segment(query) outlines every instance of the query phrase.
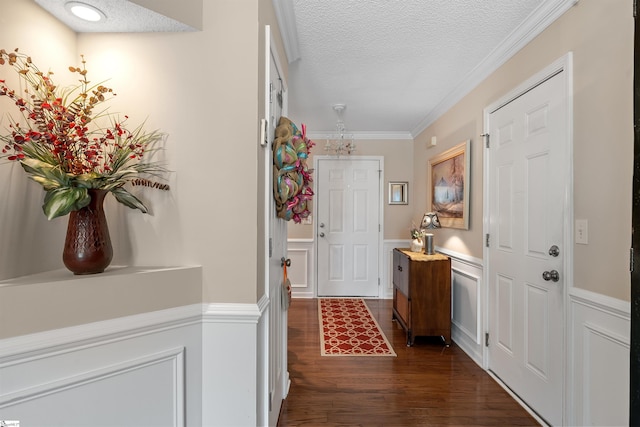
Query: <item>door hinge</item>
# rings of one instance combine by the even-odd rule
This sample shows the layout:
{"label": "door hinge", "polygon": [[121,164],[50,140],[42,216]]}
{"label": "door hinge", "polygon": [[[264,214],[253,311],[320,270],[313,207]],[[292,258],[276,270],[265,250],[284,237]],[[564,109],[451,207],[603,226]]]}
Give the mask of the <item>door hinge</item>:
{"label": "door hinge", "polygon": [[382,285],[381,284],[381,280],[382,279],[378,278],[378,286]]}
{"label": "door hinge", "polygon": [[634,18],[637,17],[637,0],[634,0],[633,3],[633,14]]}
{"label": "door hinge", "polygon": [[269,258],[273,257],[272,256],[273,248],[273,240],[270,236],[269,241],[269,249],[268,247],[269,253]]}
{"label": "door hinge", "polygon": [[490,235],[488,232],[485,237],[485,244],[487,248],[490,247]]}
{"label": "door hinge", "polygon": [[485,346],[488,347],[489,345],[489,334],[487,331],[485,334]]}
{"label": "door hinge", "polygon": [[271,104],[273,101],[273,96],[274,86],[272,82],[270,82],[269,85],[269,103]]}
{"label": "door hinge", "polygon": [[381,224],[379,224],[379,232],[381,232]]}
{"label": "door hinge", "polygon": [[630,272],[633,272],[634,270],[634,247],[630,248]]}
{"label": "door hinge", "polygon": [[490,135],[486,133],[484,134],[482,134],[481,137],[483,138],[484,144],[486,148],[490,148]]}

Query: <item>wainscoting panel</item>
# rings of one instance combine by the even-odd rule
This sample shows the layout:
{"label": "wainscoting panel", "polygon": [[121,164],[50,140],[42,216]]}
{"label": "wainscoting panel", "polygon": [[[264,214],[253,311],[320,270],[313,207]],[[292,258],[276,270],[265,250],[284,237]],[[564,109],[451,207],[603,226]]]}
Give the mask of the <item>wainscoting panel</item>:
{"label": "wainscoting panel", "polygon": [[383,269],[381,283],[382,288],[381,293],[383,299],[393,299],[393,252],[394,248],[409,248],[411,240],[407,239],[405,240],[385,240],[383,243]]}
{"label": "wainscoting panel", "polygon": [[288,239],[288,257],[291,261],[291,265],[287,271],[292,286],[292,298],[312,298],[316,296],[314,271],[315,259],[314,243],[312,239]]}
{"label": "wainscoting panel", "polygon": [[484,328],[481,305],[483,296],[485,291],[482,283],[483,271],[482,260],[440,248],[435,249],[451,257],[452,279],[452,340],[460,347],[479,365],[483,367],[483,343],[482,339]]}
{"label": "wainscoting panel", "polygon": [[[74,343],[67,341],[68,334],[61,330],[38,333],[33,336],[2,340],[0,348],[7,351],[0,353],[0,419],[20,420],[21,425],[47,426],[52,425],[83,426],[94,425],[98,419],[102,425],[118,426],[131,425],[153,425],[184,426],[188,422],[201,423],[200,377],[202,372],[201,329],[200,321],[193,322],[193,313],[200,314],[202,309],[199,304],[190,310],[167,309],[166,321],[157,323],[155,327],[133,328],[126,333],[121,328],[121,318],[73,328],[82,338]],[[145,323],[142,319],[145,315],[131,316],[130,325]],[[175,317],[176,313],[186,314],[190,312],[180,323]],[[186,396],[196,397],[186,405]],[[41,348],[36,348],[34,342],[42,342]],[[112,326],[112,333],[105,333]],[[157,320],[158,314],[151,316]],[[91,330],[96,332],[92,337]]]}
{"label": "wainscoting panel", "polygon": [[456,331],[456,338],[457,342],[464,342],[465,347],[471,347],[476,354],[473,355],[476,362],[480,363],[482,356],[481,348],[476,348],[482,343],[481,338],[481,334],[480,297],[480,289],[481,281],[479,277],[470,274],[458,268],[452,268],[452,297],[454,302],[452,309],[452,326]]}
{"label": "wainscoting panel", "polygon": [[629,415],[630,303],[575,288],[570,291],[568,365],[568,405],[567,424],[587,426],[614,425],[627,425]]}
{"label": "wainscoting panel", "polygon": [[185,396],[184,371],[184,347],[84,373],[3,396],[2,398],[14,403],[6,411],[13,419],[20,420],[23,425],[83,425],[87,426],[96,425],[96,420],[100,420],[100,424],[113,426],[126,425],[152,425],[183,426],[185,422],[184,401]]}

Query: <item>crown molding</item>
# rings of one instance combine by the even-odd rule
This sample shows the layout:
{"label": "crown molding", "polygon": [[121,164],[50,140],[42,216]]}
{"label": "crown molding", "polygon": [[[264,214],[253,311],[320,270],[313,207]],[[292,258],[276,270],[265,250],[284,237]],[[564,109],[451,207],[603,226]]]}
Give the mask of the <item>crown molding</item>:
{"label": "crown molding", "polygon": [[293,63],[301,58],[300,54],[297,28],[293,0],[272,0],[275,13],[288,62]]}
{"label": "crown molding", "polygon": [[[413,140],[414,138],[410,132],[345,132],[354,140]],[[326,139],[336,139],[337,135],[335,131],[325,131],[321,132],[308,132],[306,136],[312,140],[315,139],[319,140]]]}
{"label": "crown molding", "polygon": [[517,28],[480,63],[469,73],[457,87],[437,104],[430,112],[411,132],[412,137],[416,137],[482,82],[486,78],[512,57],[532,40],[541,33],[551,24],[577,3],[580,0],[547,0],[532,12],[528,19]]}

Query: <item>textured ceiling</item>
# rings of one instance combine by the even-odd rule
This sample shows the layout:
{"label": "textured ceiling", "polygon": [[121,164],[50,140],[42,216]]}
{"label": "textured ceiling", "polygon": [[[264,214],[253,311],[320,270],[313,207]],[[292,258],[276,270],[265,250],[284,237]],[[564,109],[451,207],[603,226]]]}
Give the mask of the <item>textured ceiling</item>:
{"label": "textured ceiling", "polygon": [[292,44],[287,31],[296,35],[300,58],[289,63],[289,115],[297,122],[304,122],[314,134],[335,131],[336,117],[332,104],[346,104],[344,119],[348,131],[365,134],[415,136],[442,110],[459,98],[506,60],[515,46],[529,40],[573,4],[574,0],[275,0],[276,7],[293,6],[294,24],[286,24],[279,19],[287,43]]}

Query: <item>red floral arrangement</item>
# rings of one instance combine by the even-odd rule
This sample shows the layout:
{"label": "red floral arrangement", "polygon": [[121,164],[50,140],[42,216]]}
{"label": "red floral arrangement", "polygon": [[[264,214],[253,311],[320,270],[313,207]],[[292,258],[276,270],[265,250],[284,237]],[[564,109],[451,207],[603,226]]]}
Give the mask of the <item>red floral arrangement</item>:
{"label": "red floral arrangement", "polygon": [[168,191],[170,186],[154,181],[165,173],[166,169],[156,162],[142,161],[150,157],[164,136],[158,131],[146,133],[141,125],[132,130],[126,128],[127,115],[121,120],[103,108],[95,112],[105,102],[115,95],[112,89],[101,84],[92,85],[87,78],[86,62],[82,56],[82,67],[69,66],[69,71],[80,76],[79,85],[68,88],[60,88],[53,81],[51,71],[43,73],[35,66],[30,57],[15,50],[11,53],[0,48],[0,66],[9,65],[17,72],[25,86],[21,94],[8,87],[4,79],[0,79],[0,96],[10,99],[16,106],[21,116],[20,121],[9,115],[8,134],[0,135],[1,158],[19,162],[30,178],[42,185],[46,192],[43,209],[48,220],[88,206],[90,199],[87,189],[101,189],[111,192],[120,203],[145,213],[149,210],[138,198],[125,188],[125,184],[150,186]]}

